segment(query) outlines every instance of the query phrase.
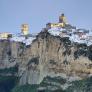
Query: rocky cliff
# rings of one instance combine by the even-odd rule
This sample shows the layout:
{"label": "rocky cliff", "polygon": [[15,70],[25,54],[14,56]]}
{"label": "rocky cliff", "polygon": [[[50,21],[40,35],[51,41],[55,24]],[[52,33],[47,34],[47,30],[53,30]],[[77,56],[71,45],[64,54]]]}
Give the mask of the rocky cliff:
{"label": "rocky cliff", "polygon": [[[27,47],[21,56],[22,59],[21,62],[19,69],[19,73],[21,77],[20,82],[20,84],[27,84],[25,83],[32,84],[38,84],[42,81],[44,77],[48,76],[52,76],[52,77],[56,76],[60,76],[70,80],[70,81],[78,79],[82,79],[86,77],[91,76],[92,72],[92,46],[89,46],[89,47],[85,44],[71,43],[71,42],[68,37],[61,38],[57,36],[54,36],[45,31],[43,31],[38,34],[36,38],[31,45],[32,46]],[[22,70],[22,75],[21,73]]]}
{"label": "rocky cliff", "polygon": [[87,77],[91,76],[92,72],[92,46],[87,46],[86,44],[72,43],[67,36],[62,38],[58,36],[54,36],[49,33],[50,32],[44,31],[38,34],[35,40],[33,40],[32,44],[31,44],[27,46],[25,44],[8,40],[4,40],[0,41],[0,68],[7,68],[15,66],[17,63],[18,67],[18,75],[20,78],[20,85],[27,84],[38,84],[42,81],[44,77],[49,76],[53,77],[58,76],[60,76],[69,80],[70,81],[82,79]]}

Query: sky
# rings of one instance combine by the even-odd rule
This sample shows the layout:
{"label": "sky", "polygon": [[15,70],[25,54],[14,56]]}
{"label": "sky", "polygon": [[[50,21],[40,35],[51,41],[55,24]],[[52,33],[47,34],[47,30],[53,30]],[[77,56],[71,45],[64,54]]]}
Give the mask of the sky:
{"label": "sky", "polygon": [[58,18],[63,12],[67,18],[68,23],[70,23],[72,25],[78,27],[76,28],[81,28],[92,29],[92,0],[0,0],[0,32],[5,32],[16,33],[20,33],[21,31],[21,24],[29,24],[29,27],[30,33],[37,33],[41,31],[43,27],[44,29],[46,25],[49,22],[53,23],[57,23],[58,22]]}

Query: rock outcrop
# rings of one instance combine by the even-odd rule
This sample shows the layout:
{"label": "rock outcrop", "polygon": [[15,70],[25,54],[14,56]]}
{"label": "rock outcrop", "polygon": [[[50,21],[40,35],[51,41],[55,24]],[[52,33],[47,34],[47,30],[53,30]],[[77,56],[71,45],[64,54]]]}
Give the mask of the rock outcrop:
{"label": "rock outcrop", "polygon": [[[1,40],[0,43],[0,68],[7,68],[15,66],[16,64],[19,66],[18,69],[18,75],[20,78],[20,85],[27,84],[38,84],[42,81],[44,77],[49,76],[60,76],[65,78],[71,80],[82,79],[86,77],[91,76],[92,72],[92,46],[87,46],[86,44],[72,43],[71,42],[68,37],[64,37],[62,38],[58,36],[54,36],[47,32],[48,31],[43,31],[38,34],[35,40],[33,40],[32,44],[31,44],[27,46],[23,43],[15,42],[8,40]],[[72,76],[72,79],[71,78]]]}
{"label": "rock outcrop", "polygon": [[36,38],[31,45],[32,46],[27,47],[21,56],[22,59],[20,60],[21,62],[19,69],[19,73],[21,77],[20,80],[20,84],[27,84],[25,83],[32,84],[38,84],[42,81],[44,77],[49,76],[59,76],[66,77],[68,80],[71,77],[73,77],[72,80],[81,79],[82,79],[91,75],[92,73],[92,56],[91,58],[92,52],[92,46],[89,46],[89,47],[85,44],[71,43],[71,42],[68,37],[62,38],[61,38],[57,36],[50,35],[49,33],[44,31],[39,33]]}

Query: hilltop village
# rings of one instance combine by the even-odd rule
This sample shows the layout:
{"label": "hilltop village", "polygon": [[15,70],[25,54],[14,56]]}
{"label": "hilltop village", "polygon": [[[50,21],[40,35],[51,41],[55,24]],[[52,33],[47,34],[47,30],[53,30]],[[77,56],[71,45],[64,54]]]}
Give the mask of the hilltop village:
{"label": "hilltop village", "polygon": [[[10,91],[13,92],[22,92],[22,86],[23,88],[23,92],[73,92],[92,92],[92,34],[91,30],[81,29],[80,29],[75,26],[73,26],[69,23],[68,23],[66,18],[64,14],[59,15],[59,21],[56,23],[47,23],[45,27],[37,34],[30,34],[29,29],[29,25],[27,24],[22,24],[20,33],[16,34],[6,33],[1,33],[0,36],[0,77],[4,82],[0,81],[2,90],[2,84],[6,87],[3,89],[8,89],[12,85],[11,82],[12,77],[15,78],[16,86],[14,82],[14,90],[16,91]],[[33,89],[33,87],[38,91],[31,91],[31,89],[29,89],[29,87]],[[9,81],[8,77],[10,77],[10,83],[11,85],[7,84]],[[88,82],[84,80],[87,78]],[[61,91],[56,91],[59,89]],[[86,89],[88,91],[83,91]],[[4,92],[8,92],[6,91],[1,91]],[[73,91],[71,91],[71,87]],[[37,87],[34,86],[37,85]]]}
{"label": "hilltop village", "polygon": [[[74,26],[70,25],[72,24],[67,23],[67,20],[64,14],[61,14],[59,17],[59,21],[56,23],[47,23],[46,26],[42,31],[46,30],[52,35],[56,36],[60,36],[61,38],[64,37],[68,37],[71,42],[81,43],[83,44],[87,44],[87,46],[88,46],[92,45],[92,31],[90,30],[83,29],[79,29]],[[21,29],[21,30],[20,34],[17,35],[9,33],[3,32],[5,33],[0,33],[0,38],[1,40],[5,40],[9,39],[11,41],[23,42],[24,43],[27,45],[30,45],[34,39],[35,39],[37,34],[30,34],[29,32],[29,28],[28,24],[22,24]]]}

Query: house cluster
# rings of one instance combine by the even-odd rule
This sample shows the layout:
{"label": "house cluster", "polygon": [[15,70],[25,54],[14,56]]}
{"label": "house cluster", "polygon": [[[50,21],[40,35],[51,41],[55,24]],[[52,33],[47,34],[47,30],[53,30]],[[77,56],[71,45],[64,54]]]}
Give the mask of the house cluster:
{"label": "house cluster", "polygon": [[88,46],[91,45],[92,45],[92,34],[91,30],[79,29],[68,29],[70,30],[63,28],[59,28],[57,27],[55,28],[56,27],[49,29],[48,32],[53,35],[56,36],[60,36],[61,38],[66,37],[68,37],[71,41],[72,42],[80,43],[84,43],[88,45]]}
{"label": "house cluster", "polygon": [[21,32],[18,34],[17,35],[15,34],[10,33],[6,32],[0,33],[0,39],[3,40],[3,39],[5,40],[9,39],[8,40],[16,42],[21,42],[25,44],[26,45],[30,45],[35,38],[36,38],[35,35],[29,34],[29,28],[28,24],[22,24],[21,28]]}
{"label": "house cluster", "polygon": [[[73,26],[68,23],[65,16],[63,15],[65,14],[61,14],[59,17],[59,19],[58,23],[48,23],[46,24],[46,28],[44,29],[48,30],[49,33],[55,36],[60,36],[61,38],[66,37],[67,37],[72,41],[70,42],[84,43],[88,45],[88,46],[91,45],[92,45],[92,32],[91,30],[81,29],[77,29],[77,28]],[[29,45],[31,42],[32,44],[32,42],[36,37],[36,35],[30,34],[29,33],[29,28],[28,24],[22,24],[21,29],[21,30],[20,34],[16,36],[14,33],[14,35],[10,33],[5,33],[7,32],[3,33],[0,33],[0,39],[8,39],[8,38],[12,41],[22,42],[26,44],[27,45]]]}
{"label": "house cluster", "polygon": [[61,38],[64,37],[70,37],[68,38],[72,41],[70,42],[84,43],[88,45],[88,46],[91,45],[92,45],[92,34],[91,30],[82,29],[78,29],[70,24],[68,22],[67,24],[66,17],[65,18],[64,14],[61,14],[59,17],[59,22],[57,23],[50,23],[46,24],[46,29],[47,27],[48,32],[55,36],[60,36]]}
{"label": "house cluster", "polygon": [[[29,28],[28,24],[22,24],[21,27],[21,35],[24,36],[28,35],[29,33]],[[7,32],[3,32],[1,33],[0,34],[0,39],[4,39],[13,38],[11,37],[16,36],[11,33]]]}

